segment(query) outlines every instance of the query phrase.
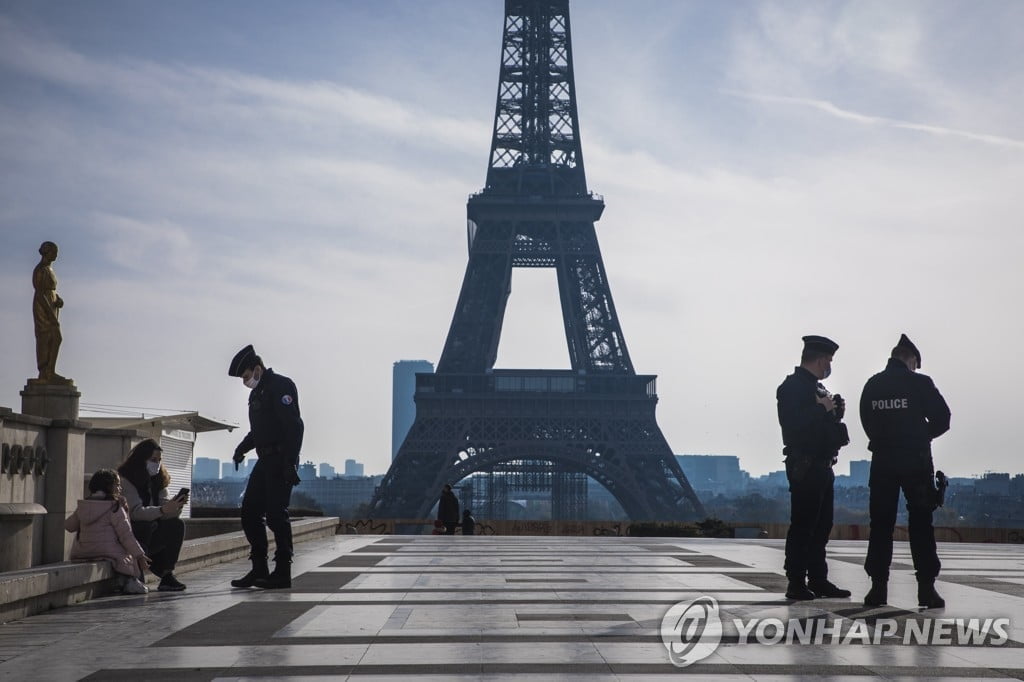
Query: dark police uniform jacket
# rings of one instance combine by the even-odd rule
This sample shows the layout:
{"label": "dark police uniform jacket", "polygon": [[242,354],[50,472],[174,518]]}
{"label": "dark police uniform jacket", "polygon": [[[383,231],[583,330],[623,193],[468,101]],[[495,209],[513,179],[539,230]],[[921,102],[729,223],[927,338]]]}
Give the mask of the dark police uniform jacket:
{"label": "dark police uniform jacket", "polygon": [[831,460],[838,454],[838,450],[849,442],[847,427],[836,416],[834,412],[828,412],[817,400],[819,388],[824,389],[813,374],[805,368],[798,366],[777,389],[777,405],[784,446],[784,453],[788,458],[807,459],[831,464]]}
{"label": "dark police uniform jacket", "polygon": [[869,450],[875,455],[880,453],[897,458],[903,453],[920,456],[930,456],[930,441],[949,430],[951,414],[948,406],[929,376],[911,371],[900,359],[890,358],[885,369],[868,380],[863,390],[859,406],[862,425],[869,439]]}
{"label": "dark police uniform jacket", "polygon": [[274,373],[272,369],[265,369],[259,383],[251,392],[249,398],[249,411],[250,431],[243,439],[235,451],[242,453],[255,449],[261,459],[267,457],[278,458],[282,464],[298,465],[304,429],[300,413],[296,387],[292,380],[285,376]]}

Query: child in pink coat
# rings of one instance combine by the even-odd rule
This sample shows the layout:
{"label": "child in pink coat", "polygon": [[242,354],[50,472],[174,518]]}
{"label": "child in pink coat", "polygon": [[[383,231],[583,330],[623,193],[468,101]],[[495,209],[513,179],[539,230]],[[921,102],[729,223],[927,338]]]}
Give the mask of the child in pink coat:
{"label": "child in pink coat", "polygon": [[115,571],[121,576],[124,592],[135,594],[147,593],[148,589],[142,581],[143,571],[150,561],[133,534],[121,490],[120,478],[117,472],[109,469],[101,469],[94,473],[89,482],[90,497],[80,501],[76,510],[65,522],[66,531],[77,533],[70,555],[70,559],[106,559],[112,562]]}

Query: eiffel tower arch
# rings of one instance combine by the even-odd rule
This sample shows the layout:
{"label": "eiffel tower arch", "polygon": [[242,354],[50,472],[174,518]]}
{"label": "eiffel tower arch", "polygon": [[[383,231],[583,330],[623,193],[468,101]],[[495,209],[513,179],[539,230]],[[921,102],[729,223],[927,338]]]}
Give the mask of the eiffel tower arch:
{"label": "eiffel tower arch", "polygon": [[[415,420],[370,506],[374,518],[427,518],[442,486],[508,462],[549,461],[563,471],[588,474],[611,492],[632,520],[677,520],[704,516],[703,509],[656,422],[656,376],[635,374],[614,305],[594,226],[604,210],[604,200],[587,189],[580,139],[574,81],[568,0],[506,0],[500,73],[486,187],[467,202],[469,257],[463,283],[441,358],[434,374],[417,374]],[[555,268],[571,370],[494,370],[513,268]]]}

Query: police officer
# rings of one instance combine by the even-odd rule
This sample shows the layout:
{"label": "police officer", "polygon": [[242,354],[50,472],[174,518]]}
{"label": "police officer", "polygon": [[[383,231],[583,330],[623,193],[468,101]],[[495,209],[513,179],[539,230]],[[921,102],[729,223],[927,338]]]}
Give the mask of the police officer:
{"label": "police officer", "polygon": [[931,516],[938,503],[930,445],[932,440],[946,432],[950,425],[950,409],[930,378],[917,372],[921,365],[921,353],[904,333],[892,351],[885,370],[871,377],[864,387],[860,402],[861,421],[869,440],[869,448],[872,453],[870,476],[870,535],[865,567],[873,585],[864,599],[865,606],[881,606],[887,603],[887,584],[892,556],[893,531],[896,519],[899,493],[902,488],[907,503],[911,552],[918,582],[918,604],[927,608],[942,608],[945,602],[935,590],[934,583],[940,569]]}
{"label": "police officer", "polygon": [[[230,581],[233,587],[287,588],[291,586],[292,531],[287,510],[292,489],[299,481],[297,470],[304,429],[300,413],[296,388],[292,380],[265,367],[251,344],[235,354],[229,367],[229,376],[240,377],[247,388],[251,389],[249,400],[250,431],[236,448],[233,459],[237,467],[249,451],[255,449],[258,459],[251,471],[242,502],[241,511],[242,527],[251,548],[252,569],[242,578]],[[268,566],[268,542],[265,524],[273,532],[276,545],[274,571],[270,574]]]}
{"label": "police officer", "polygon": [[833,522],[834,475],[832,469],[840,448],[849,442],[846,425],[841,422],[846,407],[841,397],[831,395],[819,381],[830,376],[832,359],[839,345],[824,336],[803,336],[804,345],[800,363],[777,389],[777,406],[783,441],[787,476],[791,495],[791,520],[785,547],[785,569],[788,580],[786,598],[806,601],[817,597],[843,598],[852,595],[849,591],[838,587],[829,581],[825,550]]}

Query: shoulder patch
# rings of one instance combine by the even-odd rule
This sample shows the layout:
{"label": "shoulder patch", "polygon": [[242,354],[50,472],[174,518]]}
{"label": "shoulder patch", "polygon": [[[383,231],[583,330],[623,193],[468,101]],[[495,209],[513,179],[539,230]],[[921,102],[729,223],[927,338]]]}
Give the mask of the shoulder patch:
{"label": "shoulder patch", "polygon": [[281,397],[281,400],[282,404],[287,405],[285,406],[291,405],[294,401],[291,395],[286,394]]}

